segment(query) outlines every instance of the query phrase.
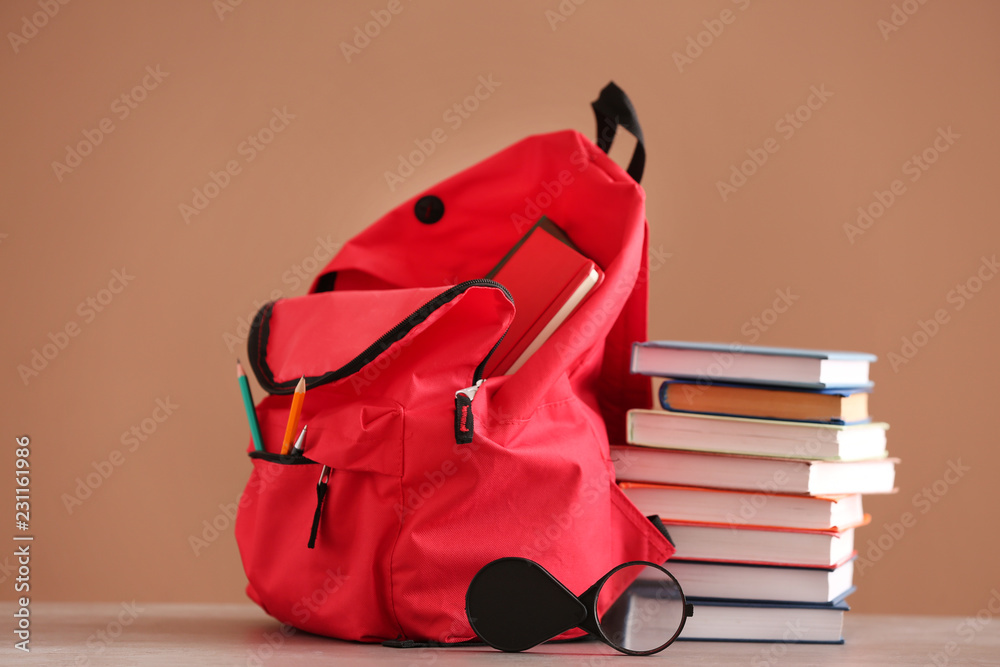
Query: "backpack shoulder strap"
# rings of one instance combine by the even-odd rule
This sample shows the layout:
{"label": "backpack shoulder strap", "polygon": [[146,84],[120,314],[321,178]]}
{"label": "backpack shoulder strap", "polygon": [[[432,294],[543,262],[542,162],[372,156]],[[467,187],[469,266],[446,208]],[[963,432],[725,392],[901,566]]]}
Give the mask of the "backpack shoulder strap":
{"label": "backpack shoulder strap", "polygon": [[596,144],[605,154],[609,151],[619,126],[633,134],[638,141],[629,165],[626,171],[636,182],[641,182],[645,164],[645,150],[643,133],[634,108],[628,96],[612,81],[607,84],[598,97],[591,105],[597,121],[597,135]]}

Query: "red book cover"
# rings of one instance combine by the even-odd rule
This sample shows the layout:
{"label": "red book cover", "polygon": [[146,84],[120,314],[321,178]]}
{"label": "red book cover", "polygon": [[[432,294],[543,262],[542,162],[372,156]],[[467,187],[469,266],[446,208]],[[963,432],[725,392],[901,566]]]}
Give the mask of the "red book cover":
{"label": "red book cover", "polygon": [[[514,298],[515,318],[502,342],[490,358],[485,369],[486,377],[516,371],[524,359],[525,351],[532,352],[566,319],[589,292],[600,283],[603,273],[597,265],[550,231],[551,222],[543,218],[526,235],[489,276],[505,286]],[[555,233],[561,234],[561,230],[555,227]]]}

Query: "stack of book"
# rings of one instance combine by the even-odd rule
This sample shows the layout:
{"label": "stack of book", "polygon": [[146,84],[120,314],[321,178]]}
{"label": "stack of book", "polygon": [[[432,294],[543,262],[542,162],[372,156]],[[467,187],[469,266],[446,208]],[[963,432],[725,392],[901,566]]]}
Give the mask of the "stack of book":
{"label": "stack of book", "polygon": [[663,341],[635,344],[631,372],[653,376],[654,408],[631,410],[628,415],[628,445],[611,448],[619,486],[644,514],[660,516],[678,550],[666,567],[676,577],[695,608],[680,639],[841,643],[845,599],[853,590],[854,531],[871,521],[862,508],[862,495],[893,492],[896,460],[887,457],[885,423],[873,422],[868,414],[869,366],[875,357],[867,354]]}

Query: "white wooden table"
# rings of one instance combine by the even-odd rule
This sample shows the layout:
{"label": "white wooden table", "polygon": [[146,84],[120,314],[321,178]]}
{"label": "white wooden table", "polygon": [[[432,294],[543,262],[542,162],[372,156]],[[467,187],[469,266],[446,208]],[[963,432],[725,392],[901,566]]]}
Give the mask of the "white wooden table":
{"label": "white wooden table", "polygon": [[[1,634],[0,663],[5,666],[27,665],[180,667],[206,665],[261,667],[348,665],[356,666],[379,665],[574,665],[590,667],[632,664],[721,665],[743,664],[764,667],[815,665],[1000,665],[1000,617],[973,628],[958,617],[884,616],[847,613],[845,624],[846,646],[692,642],[677,642],[657,656],[644,658],[624,656],[593,642],[541,646],[521,654],[506,654],[487,648],[395,649],[338,641],[289,630],[250,604],[140,604],[135,608],[109,603],[32,603],[30,654],[14,649],[15,638],[8,628]],[[0,604],[6,628],[12,627],[13,604]]]}

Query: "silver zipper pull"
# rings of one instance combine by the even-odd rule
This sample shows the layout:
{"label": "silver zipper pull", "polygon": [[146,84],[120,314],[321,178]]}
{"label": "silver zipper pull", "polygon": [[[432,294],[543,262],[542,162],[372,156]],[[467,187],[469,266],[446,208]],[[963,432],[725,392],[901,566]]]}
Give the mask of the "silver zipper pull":
{"label": "silver zipper pull", "polygon": [[461,389],[456,392],[456,399],[459,394],[464,394],[468,398],[470,403],[474,398],[480,387],[485,380],[481,379],[473,385],[467,388]]}

